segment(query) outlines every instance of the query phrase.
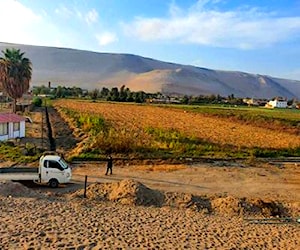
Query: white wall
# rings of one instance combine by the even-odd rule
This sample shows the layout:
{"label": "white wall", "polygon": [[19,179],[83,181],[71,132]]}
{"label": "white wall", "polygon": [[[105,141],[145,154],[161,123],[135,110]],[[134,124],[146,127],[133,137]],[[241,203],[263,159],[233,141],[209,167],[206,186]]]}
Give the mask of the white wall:
{"label": "white wall", "polygon": [[25,121],[21,121],[20,124],[20,130],[16,131],[13,130],[13,123],[11,122],[9,123],[8,128],[8,135],[0,135],[0,141],[3,141],[14,138],[20,138],[25,137]]}
{"label": "white wall", "polygon": [[5,141],[9,139],[8,136],[9,135],[0,135],[0,141]]}
{"label": "white wall", "polygon": [[287,102],[285,101],[281,101],[275,100],[273,101],[269,101],[269,105],[276,108],[286,108],[287,106]]}

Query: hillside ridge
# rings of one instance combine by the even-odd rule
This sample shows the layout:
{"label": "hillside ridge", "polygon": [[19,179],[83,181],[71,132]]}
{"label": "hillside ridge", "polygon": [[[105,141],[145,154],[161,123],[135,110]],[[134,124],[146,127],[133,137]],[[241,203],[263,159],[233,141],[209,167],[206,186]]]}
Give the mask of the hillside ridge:
{"label": "hillside ridge", "polygon": [[105,87],[118,87],[125,85],[134,91],[159,92],[166,94],[193,95],[208,95],[212,94],[225,96],[233,94],[238,97],[267,98],[272,98],[278,96],[289,98],[296,98],[300,99],[300,81],[295,80],[283,79],[265,75],[235,71],[215,70],[206,68],[161,61],[150,58],[132,54],[120,53],[106,53],[68,48],[64,48],[17,44],[0,42],[0,50],[13,47],[18,48],[32,61],[33,67],[32,86],[47,85],[50,81],[54,87],[59,85],[71,87],[75,86],[90,90]]}

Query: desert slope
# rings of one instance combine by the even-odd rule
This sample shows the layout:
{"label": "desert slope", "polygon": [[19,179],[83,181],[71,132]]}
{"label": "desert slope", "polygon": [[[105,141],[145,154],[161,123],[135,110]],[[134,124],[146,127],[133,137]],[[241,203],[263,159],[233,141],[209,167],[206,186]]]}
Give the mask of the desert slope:
{"label": "desert slope", "polygon": [[126,85],[133,91],[142,90],[148,92],[156,92],[195,95],[219,94],[223,96],[233,94],[240,97],[271,98],[277,96],[281,96],[289,98],[300,98],[300,81],[281,79],[266,76],[234,71],[228,71],[214,70],[186,65],[170,63],[134,55],[126,54],[99,53],[95,52],[63,48],[0,43],[0,50],[13,47],[18,48],[33,62],[33,74],[32,85],[46,85],[49,81],[55,86],[61,85],[68,86],[76,86],[88,89]]}

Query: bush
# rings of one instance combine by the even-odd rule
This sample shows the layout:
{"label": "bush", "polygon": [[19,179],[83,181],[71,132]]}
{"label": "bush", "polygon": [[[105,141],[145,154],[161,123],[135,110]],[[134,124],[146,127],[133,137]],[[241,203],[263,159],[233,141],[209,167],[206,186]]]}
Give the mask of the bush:
{"label": "bush", "polygon": [[42,105],[42,99],[38,97],[37,97],[33,98],[33,99],[32,103],[37,107],[41,107]]}

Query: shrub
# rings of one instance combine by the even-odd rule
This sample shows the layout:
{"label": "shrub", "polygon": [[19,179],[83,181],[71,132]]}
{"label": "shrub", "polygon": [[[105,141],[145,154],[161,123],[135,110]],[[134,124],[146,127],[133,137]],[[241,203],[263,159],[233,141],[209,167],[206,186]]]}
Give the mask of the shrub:
{"label": "shrub", "polygon": [[37,107],[41,107],[42,105],[42,99],[39,97],[34,97],[32,103]]}

